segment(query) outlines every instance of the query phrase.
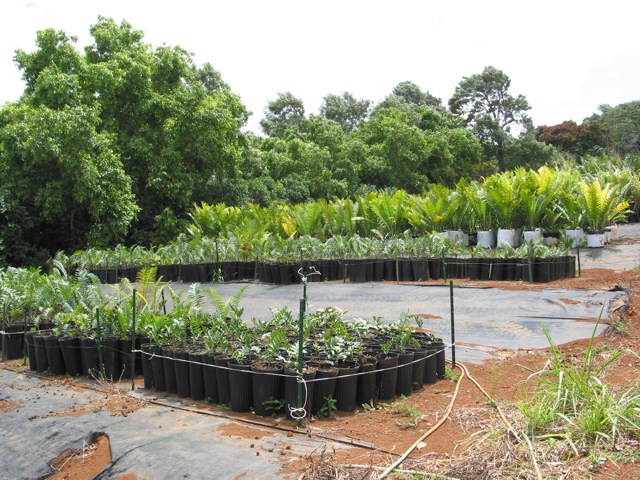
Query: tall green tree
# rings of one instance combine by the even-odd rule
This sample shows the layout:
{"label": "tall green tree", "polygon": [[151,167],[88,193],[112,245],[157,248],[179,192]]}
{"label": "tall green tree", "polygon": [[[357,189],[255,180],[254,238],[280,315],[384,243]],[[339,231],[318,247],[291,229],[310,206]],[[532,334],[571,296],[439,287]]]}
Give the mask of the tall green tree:
{"label": "tall green tree", "polygon": [[37,222],[39,233],[32,240],[51,251],[83,248],[88,245],[107,247],[124,238],[139,209],[132,192],[131,183],[117,154],[113,151],[112,136],[97,132],[100,121],[97,109],[85,106],[70,106],[57,110],[42,106],[15,105],[4,108],[0,115],[0,168],[3,187],[20,206],[20,210],[30,217],[26,222]]}
{"label": "tall green tree", "polygon": [[[189,209],[194,202],[210,201],[216,186],[238,176],[244,138],[239,129],[246,123],[248,113],[238,97],[234,95],[210,64],[197,68],[190,53],[181,48],[164,45],[156,48],[143,42],[144,33],[124,21],[119,24],[112,19],[101,17],[90,29],[94,42],[79,53],[74,46],[75,38],[51,29],[38,32],[35,51],[27,53],[18,49],[15,59],[26,83],[25,94],[14,105],[2,107],[0,130],[3,168],[10,170],[11,177],[3,178],[3,187],[8,196],[26,203],[8,202],[14,211],[30,212],[58,225],[66,225],[74,234],[48,236],[47,249],[67,249],[121,242],[147,244],[165,243],[183,231],[188,222]],[[31,183],[39,193],[34,204],[30,204],[20,188]],[[33,159],[28,168],[10,168],[21,158]]]}
{"label": "tall green tree", "polygon": [[640,153],[640,100],[621,104],[614,107],[605,104],[599,107],[601,114],[599,119],[608,126],[609,133],[609,142],[613,150],[620,155],[625,155],[630,154],[634,155]]}
{"label": "tall green tree", "polygon": [[330,120],[335,121],[340,124],[345,132],[349,132],[358,127],[359,123],[367,118],[371,102],[372,101],[363,99],[358,100],[350,92],[345,92],[340,96],[332,94],[325,96],[320,107],[320,114]]}
{"label": "tall green tree", "polygon": [[482,142],[487,156],[496,158],[499,171],[504,171],[506,167],[505,161],[506,147],[510,137],[514,134],[525,132],[532,128],[531,121],[526,112],[531,108],[524,95],[512,96],[509,92],[511,80],[504,72],[491,66],[487,66],[482,73],[464,77],[456,88],[454,94],[448,101],[451,112],[462,117],[465,123]]}
{"label": "tall green tree", "polygon": [[418,85],[409,81],[405,81],[400,83],[393,89],[392,94],[403,99],[406,103],[419,106],[428,106],[437,109],[442,109],[442,100],[439,98],[434,96],[428,92],[423,92]]}
{"label": "tall green tree", "polygon": [[260,122],[260,126],[265,134],[272,137],[283,138],[287,130],[292,127],[297,129],[305,115],[304,105],[302,99],[295,97],[291,92],[283,93],[278,93],[278,99],[268,102],[264,110],[264,117]]}

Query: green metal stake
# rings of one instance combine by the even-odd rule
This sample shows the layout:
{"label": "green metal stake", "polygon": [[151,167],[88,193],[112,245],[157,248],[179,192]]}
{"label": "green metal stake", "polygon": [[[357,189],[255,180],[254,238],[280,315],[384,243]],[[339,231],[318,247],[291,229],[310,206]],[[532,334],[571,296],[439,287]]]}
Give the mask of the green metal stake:
{"label": "green metal stake", "polygon": [[136,303],[136,289],[133,289],[132,302],[132,316],[131,339],[131,390],[133,391],[135,388],[135,374],[136,368],[135,363],[136,355],[134,351],[137,349],[135,348],[136,342],[136,311],[135,307]]}
{"label": "green metal stake", "polygon": [[454,368],[456,366],[455,349],[455,331],[454,308],[454,302],[453,285],[453,281],[450,281],[450,305],[451,327],[452,359],[452,364]]}
{"label": "green metal stake", "polygon": [[[304,325],[303,327],[304,319],[305,304],[306,302],[304,298],[300,300],[299,332],[298,333],[298,376],[301,378],[303,374],[303,345]],[[299,409],[303,409],[303,386],[301,382],[297,382],[297,406]],[[300,419],[295,420],[300,424]]]}
{"label": "green metal stake", "polygon": [[[302,273],[303,291],[303,297],[300,301],[300,310],[298,330],[298,376],[302,379],[303,371],[303,351],[304,329],[304,313],[305,315],[307,297],[306,290],[307,285],[306,282],[306,278],[303,271]],[[297,382],[297,405],[298,409],[303,409],[303,386],[301,382]],[[300,424],[300,419],[296,419],[296,423]]]}
{"label": "green metal stake", "polygon": [[100,311],[100,309],[96,307],[96,318],[97,336],[96,340],[97,342],[100,370],[103,376],[105,375],[105,371],[103,357],[103,349],[101,339]]}

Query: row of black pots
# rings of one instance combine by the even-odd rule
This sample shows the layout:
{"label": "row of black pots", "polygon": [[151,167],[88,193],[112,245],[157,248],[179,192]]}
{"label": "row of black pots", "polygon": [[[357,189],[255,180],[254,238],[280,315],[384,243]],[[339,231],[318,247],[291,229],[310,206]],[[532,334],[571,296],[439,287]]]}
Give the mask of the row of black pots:
{"label": "row of black pots", "polygon": [[[130,379],[132,372],[133,351],[131,338],[103,337],[99,343],[95,338],[88,337],[66,336],[58,336],[51,331],[27,332],[26,341],[30,369],[41,373],[48,372],[55,375],[85,376],[110,380]],[[142,357],[139,353],[135,353],[136,365],[135,363],[136,374],[142,374]],[[136,349],[139,349],[141,343],[146,341],[142,338],[136,338]]]}
{"label": "row of black pots", "polygon": [[31,331],[46,330],[52,328],[54,324],[48,323],[44,323],[33,324],[31,321],[26,324],[22,323],[16,323],[8,325],[3,329],[1,341],[3,356],[8,360],[16,360],[24,357],[25,351],[25,331],[29,332]]}
{"label": "row of black pots", "polygon": [[413,351],[380,353],[374,356],[364,356],[335,366],[323,363],[322,359],[312,359],[305,362],[303,389],[304,408],[298,412],[298,380],[296,371],[286,368],[281,364],[253,359],[237,360],[231,357],[182,348],[149,344],[142,344],[144,384],[145,388],[189,398],[229,406],[232,411],[240,413],[253,410],[259,416],[275,415],[284,409],[289,418],[301,418],[306,415],[321,415],[333,409],[346,412],[354,411],[357,405],[376,404],[378,400],[392,400],[397,396],[410,396],[411,392],[422,388],[424,384],[432,384],[445,375],[444,343],[438,342]]}
{"label": "row of black pots", "polygon": [[[223,281],[258,280],[262,283],[285,285],[301,283],[301,271],[305,273],[317,272],[320,274],[308,276],[308,281],[315,282],[346,280],[356,283],[383,281],[413,281],[466,278],[473,280],[522,280],[529,281],[529,260],[525,258],[468,258],[447,257],[439,258],[354,259],[305,261],[298,263],[239,261],[228,261],[212,263],[169,265],[158,265],[156,274],[164,280],[188,283],[205,283],[219,280],[221,275]],[[575,256],[570,256],[532,258],[532,276],[534,282],[547,282],[565,278],[575,278]],[[125,277],[134,281],[139,268],[127,269],[98,269],[89,271],[98,276],[102,283],[115,283],[121,278]]]}
{"label": "row of black pots", "polygon": [[[256,275],[257,262],[253,261],[221,261],[223,262],[187,264],[157,265],[157,277],[167,281],[189,283],[208,283],[222,279],[227,282],[245,280],[253,280]],[[125,277],[132,282],[136,280],[141,267],[130,267],[132,268],[106,269],[89,269],[88,271],[96,275],[103,284],[114,284]]]}
{"label": "row of black pots", "polygon": [[568,255],[555,257],[536,257],[531,259],[525,258],[475,258],[469,259],[469,280],[526,281],[532,281],[536,283],[545,283],[566,278],[574,278],[576,270],[576,257]]}

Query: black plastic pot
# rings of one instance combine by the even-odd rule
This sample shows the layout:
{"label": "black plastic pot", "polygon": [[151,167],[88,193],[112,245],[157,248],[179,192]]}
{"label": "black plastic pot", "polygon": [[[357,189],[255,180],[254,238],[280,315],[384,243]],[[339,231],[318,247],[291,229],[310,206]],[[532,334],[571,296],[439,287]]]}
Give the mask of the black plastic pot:
{"label": "black plastic pot", "polygon": [[373,278],[372,278],[374,282],[380,282],[384,280],[384,262],[385,261],[377,259],[379,260],[372,260],[373,264],[372,265],[372,272]]}
{"label": "black plastic pot", "polygon": [[150,359],[152,368],[153,376],[153,386],[156,391],[162,392],[166,392],[166,380],[164,370],[163,350],[161,346],[157,344],[151,344],[149,349],[151,354],[151,358]]}
{"label": "black plastic pot", "polygon": [[425,348],[426,352],[425,364],[424,379],[424,384],[435,384],[437,381],[437,358],[438,348],[434,346],[429,346]]}
{"label": "black plastic pot", "polygon": [[445,348],[445,343],[441,342],[432,342],[431,345],[437,349],[436,358],[436,373],[438,378],[445,378],[446,367]]}
{"label": "black plastic pot", "polygon": [[262,362],[258,361],[253,363],[251,367],[252,373],[252,385],[253,407],[255,414],[261,416],[275,415],[279,412],[283,405],[281,402],[283,397],[282,389],[283,383],[281,375],[284,369],[282,364],[271,362]]}
{"label": "black plastic pot", "polygon": [[235,359],[228,362],[230,405],[232,412],[241,413],[250,411],[253,403],[251,365],[250,363],[239,362]]}
{"label": "black plastic pot", "polygon": [[296,282],[294,275],[294,265],[285,263],[279,264],[280,280],[280,285],[289,285]]}
{"label": "black plastic pot", "polygon": [[132,342],[131,338],[120,338],[118,342],[119,358],[119,367],[121,370],[121,379],[131,379],[132,371]]}
{"label": "black plastic pot", "polygon": [[24,356],[24,325],[11,325],[6,327],[4,333],[2,333],[2,337],[3,353],[7,360],[13,360],[25,357]]}
{"label": "black plastic pot", "polygon": [[188,356],[189,364],[188,363],[189,371],[190,391],[190,395],[193,400],[205,400],[205,383],[204,376],[203,357],[202,353],[196,352],[189,352]]}
{"label": "black plastic pot", "polygon": [[399,359],[397,353],[391,352],[387,354],[383,353],[377,356],[378,363],[377,364],[377,380],[378,400],[393,400],[396,395],[398,372],[397,368]]}
{"label": "black plastic pot", "polygon": [[399,280],[409,282],[414,281],[412,264],[412,260],[407,258],[398,259],[398,267],[400,276]]}
{"label": "black plastic pot", "polygon": [[398,277],[396,267],[396,260],[392,259],[388,259],[384,261],[384,281],[397,281]]}
{"label": "black plastic pot", "polygon": [[43,373],[49,369],[48,358],[46,352],[45,340],[46,336],[45,334],[41,334],[34,337],[34,345],[35,349],[37,370],[39,373]]}
{"label": "black plastic pot", "polygon": [[351,283],[363,283],[367,281],[367,259],[348,259],[348,274]]}
{"label": "black plastic pot", "polygon": [[58,340],[65,366],[66,373],[71,376],[80,376],[82,369],[80,341],[78,337],[60,337]]}
{"label": "black plastic pot", "polygon": [[151,356],[150,355],[153,344],[149,343],[142,343],[141,346],[142,354],[141,359],[142,369],[142,373],[144,381],[144,388],[148,390],[154,388],[154,379]]}
{"label": "black plastic pot", "polygon": [[396,391],[396,395],[403,396],[410,396],[412,391],[413,367],[414,351],[409,351],[407,352],[400,352],[398,355],[398,365],[399,365]]}
{"label": "black plastic pot", "polygon": [[104,373],[107,380],[120,380],[121,370],[119,355],[119,342],[117,337],[113,336],[106,336],[101,338],[102,350],[102,356],[104,368]]}
{"label": "black plastic pot", "polygon": [[319,415],[328,405],[329,399],[335,399],[335,391],[337,380],[337,376],[339,372],[338,368],[329,366],[322,366],[321,364],[316,372],[315,386],[311,410],[313,415]]}
{"label": "black plastic pot", "polygon": [[95,339],[88,337],[80,339],[80,343],[82,352],[82,375],[95,378],[99,378],[101,370],[100,367],[97,343]]}
{"label": "black plastic pot", "polygon": [[50,336],[44,337],[47,359],[49,366],[49,371],[54,375],[62,375],[66,373],[66,370],[57,336],[52,335]]}
{"label": "black plastic pot", "polygon": [[234,359],[233,357],[225,356],[215,356],[215,365],[223,368],[218,368],[216,375],[218,390],[219,405],[230,405],[230,392],[229,377],[228,362]]}
{"label": "black plastic pot", "polygon": [[[365,404],[375,406],[377,403],[377,383],[376,379],[377,375],[375,371],[377,367],[377,358],[370,356],[365,356],[359,361],[360,365],[359,369],[360,375],[357,376],[356,404],[361,405]],[[371,373],[362,374],[364,372],[369,372]]]}
{"label": "black plastic pot", "polygon": [[486,281],[491,279],[493,259],[489,258],[476,258],[476,262],[478,267],[478,280]]}
{"label": "black plastic pot", "polygon": [[35,331],[30,331],[26,333],[27,354],[29,359],[29,367],[31,371],[37,371],[37,363],[35,351],[34,340],[34,336],[39,332]]}
{"label": "black plastic pot", "polygon": [[[292,415],[292,410],[298,409],[298,392],[297,371],[286,369],[284,371],[284,395],[286,414],[287,418],[294,419]],[[315,385],[313,381],[316,377],[316,369],[313,370],[304,370],[302,379],[306,382],[302,386],[302,395],[303,403],[302,407],[306,415],[302,416],[302,411],[295,419],[307,418],[311,414]]]}
{"label": "black plastic pot", "polygon": [[162,347],[163,362],[163,366],[165,382],[165,391],[169,394],[177,394],[177,388],[176,375],[173,356],[174,356],[174,350],[170,347]]}
{"label": "black plastic pot", "polygon": [[189,362],[188,364],[189,356],[189,352],[181,348],[176,348],[173,352],[176,386],[177,393],[179,397],[184,398],[190,397],[190,391]]}
{"label": "black plastic pot", "polygon": [[415,391],[422,389],[424,381],[426,364],[425,357],[426,359],[427,351],[425,350],[419,350],[415,351],[414,350],[413,365],[412,386],[412,390]]}
{"label": "black plastic pot", "polygon": [[215,355],[205,354],[202,357],[204,365],[203,367],[204,387],[204,392],[205,400],[212,403],[219,403],[218,392],[217,375],[218,369],[215,365]]}
{"label": "black plastic pot", "polygon": [[412,267],[412,273],[414,281],[425,281],[429,279],[429,272],[428,261],[425,259],[411,259]]}
{"label": "black plastic pot", "polygon": [[552,259],[548,257],[538,257],[534,259],[534,282],[547,283],[553,280],[552,271],[553,264],[552,263]]}
{"label": "black plastic pot", "polygon": [[343,412],[351,412],[355,410],[356,405],[358,378],[357,374],[359,371],[359,365],[355,364],[350,366],[338,366],[339,371],[335,389],[336,409]]}
{"label": "black plastic pot", "polygon": [[427,260],[428,264],[429,278],[435,280],[442,278],[442,260],[439,258],[431,258]]}
{"label": "black plastic pot", "polygon": [[500,281],[505,280],[506,259],[500,258],[493,258],[492,261],[491,268],[490,279],[496,281]]}

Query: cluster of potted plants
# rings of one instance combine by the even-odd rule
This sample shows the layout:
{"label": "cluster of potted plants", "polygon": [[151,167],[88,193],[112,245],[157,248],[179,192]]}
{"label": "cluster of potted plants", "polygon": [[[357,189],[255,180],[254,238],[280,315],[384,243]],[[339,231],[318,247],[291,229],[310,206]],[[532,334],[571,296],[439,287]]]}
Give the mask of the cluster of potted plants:
{"label": "cluster of potted plants", "polygon": [[[581,246],[589,233],[589,246],[602,246],[608,228],[614,236],[616,222],[624,221],[630,212],[628,199],[633,199],[628,190],[634,178],[614,177],[615,183],[603,183],[572,168],[554,169],[544,167],[537,171],[520,169],[493,175],[480,182],[459,181],[454,190],[435,184],[422,195],[410,195],[403,191],[372,193],[352,199],[321,200],[297,205],[273,204],[265,209],[252,204],[242,208],[207,204],[195,206],[191,214],[192,222],[188,232],[169,244],[158,248],[127,247],[119,246],[112,250],[91,249],[77,252],[69,257],[58,256],[69,269],[86,268],[96,273],[104,283],[114,283],[120,278],[135,279],[140,268],[157,266],[163,278],[174,281],[195,282],[250,279],[283,284],[298,280],[296,272],[306,262],[315,266],[322,274],[320,281],[333,279],[359,281],[365,274],[367,279],[399,279],[403,268],[385,262],[465,257],[473,256],[471,251],[461,249],[476,244],[488,249],[499,247],[515,248],[530,241],[554,244],[564,237],[571,240],[571,247]],[[428,272],[417,264],[411,271],[412,280],[436,278],[443,265]],[[370,263],[366,273],[362,263]]]}
{"label": "cluster of potted plants", "polygon": [[[384,325],[379,319],[348,321],[339,309],[331,308],[304,315],[301,345],[298,321],[288,309],[274,311],[271,320],[244,322],[239,303],[246,286],[225,302],[214,289],[203,290],[195,283],[185,295],[176,293],[156,277],[156,269],[142,269],[135,285],[124,279],[111,294],[105,294],[94,276],[84,273],[69,277],[61,268],[47,275],[12,268],[0,276],[0,287],[5,311],[16,312],[27,308],[34,316],[23,333],[30,369],[43,373],[95,376],[115,380],[137,374],[144,375],[145,387],[229,406],[234,412],[252,411],[259,415],[270,415],[285,411],[290,417],[298,416],[297,389],[299,372],[306,384],[304,415],[324,415],[336,410],[351,411],[363,403],[374,404],[378,399],[391,400],[397,395],[406,395],[444,375],[444,344],[430,334],[420,331],[421,319],[404,314],[394,325]],[[19,279],[33,281],[31,288],[12,283]],[[204,313],[206,298],[215,308],[214,313]],[[171,298],[172,308],[168,313],[166,293]],[[302,349],[303,371],[298,372]],[[29,298],[26,294],[29,289],[34,295]]]}
{"label": "cluster of potted plants", "polygon": [[[145,387],[228,406],[235,412],[253,411],[260,416],[274,415],[283,411],[290,416],[298,408],[297,401],[299,353],[297,321],[288,309],[275,311],[271,320],[250,327],[238,317],[238,310],[230,309],[226,321],[214,320],[215,324],[199,335],[177,341],[160,338],[142,347],[146,354],[143,358]],[[409,395],[425,383],[434,383],[438,375],[444,376],[444,343],[429,334],[419,332],[409,325],[410,316],[404,315],[394,326],[364,321],[348,322],[341,311],[335,308],[327,308],[304,317],[303,376],[305,383],[305,396],[304,412],[309,415],[326,415],[333,410],[352,411],[360,404],[375,404],[378,399],[391,400],[397,395]]]}

